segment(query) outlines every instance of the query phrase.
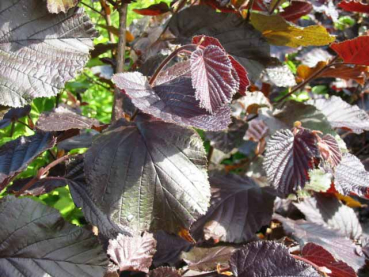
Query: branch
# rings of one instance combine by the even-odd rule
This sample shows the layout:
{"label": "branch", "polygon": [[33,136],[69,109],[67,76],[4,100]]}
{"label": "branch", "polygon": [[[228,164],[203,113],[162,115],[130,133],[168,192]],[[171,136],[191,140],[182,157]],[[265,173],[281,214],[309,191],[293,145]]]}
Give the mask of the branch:
{"label": "branch", "polygon": [[[101,3],[102,10],[104,10],[104,16],[107,26],[112,26],[111,19],[111,17],[109,13],[109,7],[105,0],[100,0],[100,5]],[[107,27],[107,31],[109,35],[109,40],[111,43],[115,43],[115,38],[113,33]]]}
{"label": "branch", "polygon": [[[121,73],[124,71],[125,57],[126,35],[126,28],[127,10],[128,4],[123,3],[118,9],[119,15],[119,38],[117,54],[117,60],[116,73]],[[117,88],[115,88],[114,93],[114,100],[112,114],[112,118],[111,118],[113,122],[124,116],[123,103],[124,98],[124,94]]]}

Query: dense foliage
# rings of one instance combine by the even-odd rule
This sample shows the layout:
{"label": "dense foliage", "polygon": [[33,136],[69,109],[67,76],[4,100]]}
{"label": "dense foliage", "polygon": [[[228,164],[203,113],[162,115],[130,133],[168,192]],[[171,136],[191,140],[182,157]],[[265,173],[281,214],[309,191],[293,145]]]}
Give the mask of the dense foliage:
{"label": "dense foliage", "polygon": [[0,277],[79,276],[83,277],[142,276],[152,277],[211,276],[262,277],[266,276],[333,277],[369,276],[369,138],[368,93],[369,59],[368,4],[359,1],[341,0],[178,0],[168,1],[92,0],[0,0]]}

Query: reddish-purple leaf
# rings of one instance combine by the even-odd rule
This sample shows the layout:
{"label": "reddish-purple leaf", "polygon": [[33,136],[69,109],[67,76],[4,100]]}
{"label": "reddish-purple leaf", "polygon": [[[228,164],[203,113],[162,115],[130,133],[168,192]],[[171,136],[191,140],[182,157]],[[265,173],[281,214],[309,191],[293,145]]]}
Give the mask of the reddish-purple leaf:
{"label": "reddish-purple leaf", "polygon": [[302,17],[303,16],[308,14],[312,11],[313,7],[312,4],[306,1],[293,0],[289,6],[283,9],[285,10],[279,14],[286,20],[289,21],[295,21]]}
{"label": "reddish-purple leaf", "polygon": [[20,118],[25,116],[29,114],[31,110],[31,106],[27,105],[27,106],[20,108],[13,108],[8,111],[4,116],[2,120],[0,120],[0,129],[4,128],[11,124],[11,123],[16,121]]}
{"label": "reddish-purple leaf", "polygon": [[305,184],[308,180],[308,170],[313,168],[313,159],[320,156],[317,145],[317,138],[309,129],[299,129],[294,132],[298,132],[294,134],[289,130],[276,131],[267,144],[266,154],[264,164],[264,168],[267,174],[268,180],[271,186],[275,188],[282,196],[286,196],[291,193],[295,192],[296,190],[304,188]]}
{"label": "reddish-purple leaf", "polygon": [[152,263],[153,255],[155,254],[156,242],[152,234],[144,233],[143,236],[139,236],[129,237],[119,234],[115,240],[109,240],[109,244],[107,252],[111,259],[115,264],[119,266],[120,271],[137,271],[149,273],[149,268]]}
{"label": "reddish-purple leaf", "polygon": [[150,86],[145,76],[138,72],[117,74],[112,78],[118,88],[124,90],[127,95],[131,98],[134,105],[146,113],[150,114],[167,122],[175,123],[184,126],[192,126],[201,129],[215,131],[224,130],[231,123],[230,112],[230,108],[226,105],[218,109],[212,114],[200,107],[200,103],[195,97],[195,91],[192,87],[191,79],[187,73],[189,73],[189,63],[180,63],[168,69],[158,76],[154,87]]}
{"label": "reddish-purple leaf", "polygon": [[155,269],[151,271],[150,270],[149,277],[179,277],[183,276],[179,274],[175,268],[165,267],[160,267]]}
{"label": "reddish-purple leaf", "polygon": [[220,47],[213,45],[209,45],[203,49],[199,48],[191,53],[191,67],[192,87],[196,90],[195,95],[196,99],[200,101],[200,106],[212,113],[231,101],[233,95],[238,91],[239,83],[234,77],[232,73],[233,66],[231,61],[228,56]]}
{"label": "reddish-purple leaf", "polygon": [[312,105],[313,105],[324,114],[333,128],[340,128],[352,131],[353,132],[359,134],[365,131],[369,130],[369,117],[366,112],[355,105],[351,105],[344,101],[340,97],[332,96],[328,99],[321,98],[323,99],[311,100],[307,102]]}
{"label": "reddish-purple leaf", "polygon": [[347,153],[343,155],[342,160],[335,170],[334,176],[335,178],[334,182],[336,190],[343,194],[347,195],[353,192],[357,194],[362,196],[368,194],[369,184],[369,172],[366,171],[364,166],[358,158],[351,154]]}
{"label": "reddish-purple leaf", "polygon": [[318,145],[321,156],[324,160],[330,164],[332,168],[336,167],[340,162],[342,158],[342,153],[336,140],[332,135],[328,134],[329,135],[325,135],[318,141]]}
{"label": "reddish-purple leaf", "polygon": [[258,241],[249,243],[241,249],[235,252],[230,259],[231,269],[235,277],[255,277],[278,276],[288,276],[311,277],[319,277],[320,275],[315,269],[306,263],[295,259],[289,254],[289,249],[282,244],[270,241]]}
{"label": "reddish-purple leaf", "polygon": [[141,15],[148,16],[154,16],[162,14],[170,11],[169,7],[168,7],[167,3],[163,2],[161,2],[157,4],[154,4],[146,8],[138,9],[133,9],[133,13],[134,12]]}
{"label": "reddish-purple leaf", "polygon": [[340,43],[333,43],[330,47],[343,59],[345,63],[348,63],[362,65],[369,65],[369,36],[361,36],[353,39],[344,41]]}
{"label": "reddish-purple leaf", "polygon": [[338,277],[355,277],[357,276],[353,268],[348,265],[344,262],[340,260],[336,260],[330,252],[326,250],[322,247],[316,244],[312,243],[307,243],[303,248],[301,254],[304,258],[308,260],[321,267],[325,267],[332,271],[327,276]]}
{"label": "reddish-purple leaf", "polygon": [[357,0],[353,1],[348,0],[344,0],[339,3],[338,6],[339,7],[346,11],[353,12],[365,13],[369,13],[369,7],[368,3],[365,4],[358,1]]}

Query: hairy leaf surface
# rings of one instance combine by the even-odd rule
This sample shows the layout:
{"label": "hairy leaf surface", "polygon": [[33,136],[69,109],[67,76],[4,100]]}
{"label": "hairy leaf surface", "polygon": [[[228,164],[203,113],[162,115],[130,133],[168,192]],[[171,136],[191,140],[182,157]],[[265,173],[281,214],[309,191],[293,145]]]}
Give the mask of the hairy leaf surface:
{"label": "hairy leaf surface", "polygon": [[89,57],[89,50],[93,47],[92,38],[97,35],[89,18],[84,14],[82,9],[77,8],[71,9],[68,13],[56,15],[49,12],[44,1],[34,0],[22,0],[18,1],[8,0],[2,0],[0,10],[0,104],[15,107],[24,106],[36,97],[46,97],[55,96],[68,80],[74,78],[77,73],[82,70]]}
{"label": "hairy leaf surface", "polygon": [[99,244],[97,238],[90,232],[84,229],[68,223],[62,218],[57,210],[51,208],[27,198],[19,199],[9,196],[0,200],[0,220],[7,223],[0,225],[0,275],[4,277],[25,276],[29,277],[52,276],[74,276],[89,277],[102,276],[105,272],[108,261],[106,255]]}
{"label": "hairy leaf surface", "polygon": [[27,137],[21,137],[17,139],[7,143],[0,147],[0,190],[2,190],[15,176],[21,172],[39,155],[48,149],[52,148],[55,143],[55,139],[51,133],[36,133],[35,135]]}
{"label": "hairy leaf surface", "polygon": [[312,162],[315,157],[319,157],[319,155],[316,136],[310,131],[306,129],[299,129],[295,135],[288,129],[286,130],[277,131],[270,139],[267,144],[266,154],[263,166],[267,174],[268,180],[271,186],[275,188],[281,195],[286,196],[298,189],[304,188],[305,185],[308,179],[308,170],[313,168]]}
{"label": "hairy leaf surface", "polygon": [[101,208],[103,212],[108,213],[113,221],[128,226],[136,231],[149,230],[164,230],[175,233],[183,228],[188,228],[198,217],[206,212],[210,197],[210,193],[206,170],[206,157],[202,141],[195,131],[172,124],[154,120],[149,121],[139,115],[137,122],[128,123],[123,120],[118,123],[116,127],[100,135],[86,154],[85,161],[85,172],[91,194],[97,206]]}
{"label": "hairy leaf surface", "polygon": [[270,241],[259,241],[255,242],[249,243],[244,247],[233,254],[230,260],[231,269],[236,277],[282,276],[316,277],[320,276],[318,272],[312,267],[306,263],[294,259],[289,253],[288,248],[282,244]]}
{"label": "hairy leaf surface", "polygon": [[257,231],[264,225],[266,225],[270,223],[273,208],[274,198],[266,188],[260,188],[251,178],[244,176],[244,177],[233,174],[229,174],[224,176],[216,175],[210,178],[212,192],[211,205],[206,215],[200,218],[191,228],[191,232],[196,239],[204,237],[206,240],[212,239],[216,241],[233,242],[240,243],[252,239]]}

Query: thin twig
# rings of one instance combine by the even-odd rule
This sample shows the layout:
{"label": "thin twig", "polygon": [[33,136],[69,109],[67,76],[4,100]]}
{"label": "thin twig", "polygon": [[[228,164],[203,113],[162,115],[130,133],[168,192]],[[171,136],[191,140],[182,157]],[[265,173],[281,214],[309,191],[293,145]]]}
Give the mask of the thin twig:
{"label": "thin twig", "polygon": [[251,0],[249,4],[248,10],[247,11],[246,22],[249,22],[250,21],[251,13],[252,8],[254,4],[254,0]]}
{"label": "thin twig", "polygon": [[21,124],[27,127],[31,130],[33,131],[33,128],[26,123],[19,120],[16,121],[16,122]]}
{"label": "thin twig", "polygon": [[93,7],[83,2],[80,2],[81,4],[89,8],[95,12],[101,15],[102,16],[104,16],[102,13]]}
{"label": "thin twig", "polygon": [[[104,10],[104,19],[105,17],[106,24],[108,27],[112,26],[111,19],[110,13],[109,15],[107,11],[108,9],[108,3],[107,5],[106,0],[100,0],[100,2],[102,10]],[[109,40],[111,43],[115,43],[115,38],[113,33],[107,27],[107,31],[109,36]]]}
{"label": "thin twig", "polygon": [[207,153],[208,167],[210,165],[212,156],[214,149],[214,147],[210,145],[208,155]]}
{"label": "thin twig", "polygon": [[[119,39],[117,53],[117,60],[116,73],[122,73],[124,70],[125,58],[126,36],[126,28],[127,12],[128,4],[122,3],[118,9],[119,15]],[[115,88],[114,93],[114,100],[111,120],[113,122],[124,116],[123,104],[124,98],[124,94],[117,88]]]}
{"label": "thin twig", "polygon": [[302,88],[308,83],[319,76],[321,74],[331,66],[338,58],[338,56],[335,56],[328,64],[319,70],[314,73],[307,79],[293,88],[290,92],[277,101],[275,104],[278,104],[290,96],[297,91]]}
{"label": "thin twig", "polygon": [[15,124],[14,120],[11,125],[10,133],[9,137],[12,137],[14,133]]}
{"label": "thin twig", "polygon": [[273,6],[269,12],[269,15],[271,15],[275,12],[274,11],[279,5],[281,1],[282,0],[278,0]]}

